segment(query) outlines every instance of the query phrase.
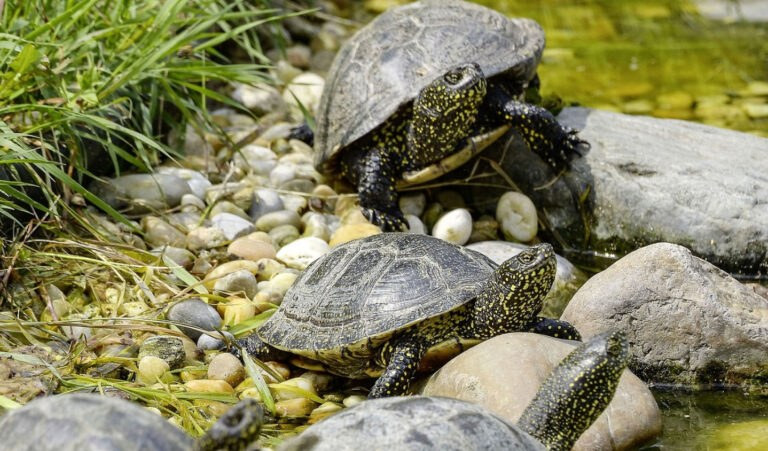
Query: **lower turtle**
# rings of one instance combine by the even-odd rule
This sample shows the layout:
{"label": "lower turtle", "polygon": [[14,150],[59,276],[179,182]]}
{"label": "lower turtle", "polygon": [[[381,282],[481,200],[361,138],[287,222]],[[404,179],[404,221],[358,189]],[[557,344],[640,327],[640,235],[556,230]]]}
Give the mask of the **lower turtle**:
{"label": "lower turtle", "polygon": [[11,450],[65,451],[212,451],[221,449],[234,450],[245,449],[248,445],[257,441],[263,420],[263,407],[252,399],[245,399],[226,412],[209,430],[204,436],[196,440],[158,415],[131,402],[121,399],[93,394],[77,393],[51,396],[36,400],[3,416],[0,420],[1,448]]}
{"label": "lower turtle", "polygon": [[284,442],[277,451],[340,451],[360,449],[362,443],[367,450],[457,450],[544,450],[569,451],[581,435],[597,418],[613,398],[620,376],[628,361],[628,344],[622,332],[609,332],[597,336],[576,348],[556,367],[544,382],[516,425],[512,425],[479,405],[449,398],[417,396],[385,398],[367,401],[338,413],[307,429],[294,438]]}
{"label": "lower turtle", "polygon": [[309,265],[286,293],[278,310],[251,336],[239,341],[247,351],[263,359],[272,359],[274,349],[290,352],[319,362],[326,371],[345,377],[358,379],[378,377],[369,395],[373,398],[405,394],[420,364],[456,355],[467,347],[503,333],[518,331],[530,331],[568,339],[580,339],[578,331],[566,322],[537,316],[555,277],[556,261],[552,247],[546,243],[533,246],[499,265],[480,253],[426,235],[399,233],[383,233],[342,244]]}

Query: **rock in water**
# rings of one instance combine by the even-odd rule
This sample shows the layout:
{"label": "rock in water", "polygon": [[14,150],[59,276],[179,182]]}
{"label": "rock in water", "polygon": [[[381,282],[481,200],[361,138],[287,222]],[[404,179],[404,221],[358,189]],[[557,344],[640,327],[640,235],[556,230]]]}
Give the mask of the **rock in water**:
{"label": "rock in water", "polygon": [[712,265],[694,256],[684,247],[667,243],[658,243],[632,252],[604,271],[592,277],[574,296],[562,315],[562,319],[571,322],[586,338],[606,330],[624,330],[633,345],[630,367],[646,381],[681,384],[736,384],[764,380],[768,367],[768,300]]}

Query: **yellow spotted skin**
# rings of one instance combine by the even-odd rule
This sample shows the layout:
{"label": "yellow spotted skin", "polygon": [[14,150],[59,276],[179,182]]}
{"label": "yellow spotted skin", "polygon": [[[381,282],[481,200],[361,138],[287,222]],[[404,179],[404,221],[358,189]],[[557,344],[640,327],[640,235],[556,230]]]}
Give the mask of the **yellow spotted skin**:
{"label": "yellow spotted skin", "polygon": [[396,184],[406,172],[424,168],[457,152],[464,147],[470,137],[481,135],[506,124],[516,128],[532,150],[558,171],[566,168],[569,162],[587,143],[579,139],[574,130],[561,126],[547,110],[517,100],[524,88],[523,84],[512,75],[499,75],[487,81],[479,65],[472,63],[454,67],[427,85],[411,103],[407,103],[376,129],[340,152],[339,168],[342,176],[356,185],[364,215],[372,222],[386,231],[405,230],[407,224],[398,206]]}
{"label": "yellow spotted skin", "polygon": [[219,450],[238,451],[245,451],[252,444],[257,442],[264,419],[263,407],[256,400],[249,398],[245,398],[226,412],[195,444],[195,451],[215,451]]}
{"label": "yellow spotted skin", "polygon": [[629,354],[627,340],[622,332],[609,332],[597,336],[576,348],[557,366],[543,383],[533,400],[526,409],[518,422],[518,426],[542,442],[548,449],[556,451],[569,451],[576,441],[605,409],[613,397],[621,375],[627,364]]}

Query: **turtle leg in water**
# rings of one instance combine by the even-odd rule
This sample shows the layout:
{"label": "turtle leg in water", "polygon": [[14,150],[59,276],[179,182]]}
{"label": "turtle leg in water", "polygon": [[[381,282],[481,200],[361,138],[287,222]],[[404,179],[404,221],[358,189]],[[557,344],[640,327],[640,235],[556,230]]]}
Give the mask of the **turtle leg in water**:
{"label": "turtle leg in water", "polygon": [[488,92],[478,120],[478,128],[482,130],[495,128],[504,123],[508,123],[519,132],[533,152],[537,154],[551,166],[558,170],[567,168],[571,160],[589,148],[589,144],[576,135],[577,131],[558,123],[554,116],[544,108],[516,100],[513,94],[507,89],[503,83],[493,82],[488,85]]}
{"label": "turtle leg in water", "polygon": [[627,340],[622,332],[608,332],[596,336],[578,347],[559,363],[541,385],[532,402],[527,406],[518,422],[518,426],[542,442],[549,451],[566,451],[571,449],[576,441],[607,407],[614,395],[621,375],[628,362],[629,354]]}

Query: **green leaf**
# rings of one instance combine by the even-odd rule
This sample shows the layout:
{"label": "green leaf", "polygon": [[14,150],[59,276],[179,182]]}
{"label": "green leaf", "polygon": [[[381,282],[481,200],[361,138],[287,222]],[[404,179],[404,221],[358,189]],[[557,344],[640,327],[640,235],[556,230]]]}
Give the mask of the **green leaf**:
{"label": "green leaf", "polygon": [[41,56],[35,46],[28,43],[11,63],[10,66],[17,74],[24,74],[28,71],[30,67],[34,66],[40,58]]}

